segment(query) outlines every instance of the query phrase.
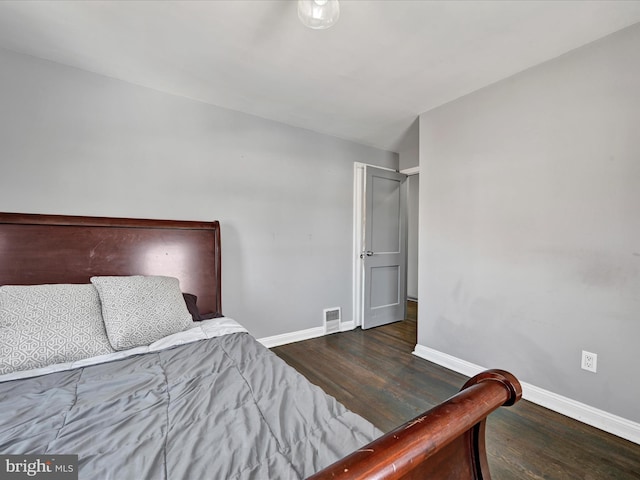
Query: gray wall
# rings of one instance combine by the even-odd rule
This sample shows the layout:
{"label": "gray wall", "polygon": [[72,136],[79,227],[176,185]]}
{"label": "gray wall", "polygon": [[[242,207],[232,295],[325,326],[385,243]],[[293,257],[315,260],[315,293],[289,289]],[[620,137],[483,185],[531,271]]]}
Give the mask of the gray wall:
{"label": "gray wall", "polygon": [[417,117],[405,134],[398,149],[399,159],[399,169],[402,170],[419,166],[419,117]]}
{"label": "gray wall", "polygon": [[[407,297],[414,299],[418,299],[418,248],[419,218],[418,214],[419,208],[419,175],[412,175],[407,179],[408,199],[408,255],[407,276]],[[419,166],[419,118],[416,118],[408,130],[400,143],[399,152],[399,169],[403,170]]]}
{"label": "gray wall", "polygon": [[0,51],[0,211],[221,221],[223,252],[223,312],[243,323],[258,338],[322,325],[322,308],[342,306],[344,320],[351,320],[353,162],[363,162],[397,169],[398,155],[178,97],[83,71],[5,51]]}
{"label": "gray wall", "polygon": [[[637,25],[420,116],[420,164],[423,175],[420,193],[420,291],[419,343],[482,366],[509,369],[523,381],[635,421],[640,421],[637,343],[640,336],[640,46],[640,29]],[[599,354],[597,375],[580,369],[581,349]]]}
{"label": "gray wall", "polygon": [[407,233],[408,237],[407,248],[407,258],[408,262],[407,269],[407,296],[412,299],[418,300],[418,280],[419,232],[419,174],[415,174],[407,177],[407,205],[408,224]]}

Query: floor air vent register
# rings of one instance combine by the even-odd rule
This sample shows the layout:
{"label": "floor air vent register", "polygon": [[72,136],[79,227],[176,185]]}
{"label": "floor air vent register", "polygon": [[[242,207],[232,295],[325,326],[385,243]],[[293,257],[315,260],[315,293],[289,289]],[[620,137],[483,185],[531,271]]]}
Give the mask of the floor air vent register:
{"label": "floor air vent register", "polygon": [[340,332],[341,328],[341,311],[340,307],[336,307],[323,310],[324,318],[324,324],[325,334]]}

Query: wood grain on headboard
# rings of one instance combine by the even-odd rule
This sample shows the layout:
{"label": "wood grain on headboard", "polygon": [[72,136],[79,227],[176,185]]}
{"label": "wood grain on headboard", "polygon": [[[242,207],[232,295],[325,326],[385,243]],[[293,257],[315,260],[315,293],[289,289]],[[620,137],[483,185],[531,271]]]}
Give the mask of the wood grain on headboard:
{"label": "wood grain on headboard", "polygon": [[221,314],[221,268],[220,229],[218,221],[205,222],[74,216],[0,213],[0,285],[29,285],[59,283],[88,283],[91,276],[100,275],[164,275],[178,278],[183,292],[197,295],[200,312]]}

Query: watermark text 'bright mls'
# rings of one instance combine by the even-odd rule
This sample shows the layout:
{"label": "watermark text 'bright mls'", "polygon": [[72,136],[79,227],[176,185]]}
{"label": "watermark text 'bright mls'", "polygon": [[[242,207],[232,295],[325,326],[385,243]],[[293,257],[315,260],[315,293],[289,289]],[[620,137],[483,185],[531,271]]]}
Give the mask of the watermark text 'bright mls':
{"label": "watermark text 'bright mls'", "polygon": [[78,480],[78,455],[0,455],[0,480],[19,480],[23,479],[46,480]]}

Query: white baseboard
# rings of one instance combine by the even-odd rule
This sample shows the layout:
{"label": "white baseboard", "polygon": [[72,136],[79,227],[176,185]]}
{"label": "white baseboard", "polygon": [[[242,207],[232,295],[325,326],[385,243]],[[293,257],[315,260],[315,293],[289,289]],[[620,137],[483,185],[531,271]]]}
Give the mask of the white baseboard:
{"label": "white baseboard", "polygon": [[[564,415],[640,445],[640,423],[635,422],[604,411],[524,382],[521,382],[523,393],[523,398],[527,400]],[[487,369],[480,366],[425,346],[417,344],[413,353],[415,355],[449,369],[470,377]]]}
{"label": "white baseboard", "polygon": [[356,328],[355,323],[355,321],[351,320],[353,321],[343,322],[341,323],[341,327],[340,331],[348,331],[352,330]]}
{"label": "white baseboard", "polygon": [[263,345],[268,348],[272,348],[278,346],[323,336],[325,332],[323,327],[315,327],[309,329],[301,330],[293,332],[257,339]]}
{"label": "white baseboard", "polygon": [[485,368],[458,358],[423,345],[417,344],[412,354],[469,377],[471,377],[485,370]]}
{"label": "white baseboard", "polygon": [[[287,344],[310,339],[320,337],[325,335],[325,331],[323,327],[316,327],[308,329],[257,339],[257,340],[267,348],[271,348]],[[341,322],[341,326],[340,331],[344,331],[353,330],[355,327],[355,321],[348,321],[346,322]]]}

